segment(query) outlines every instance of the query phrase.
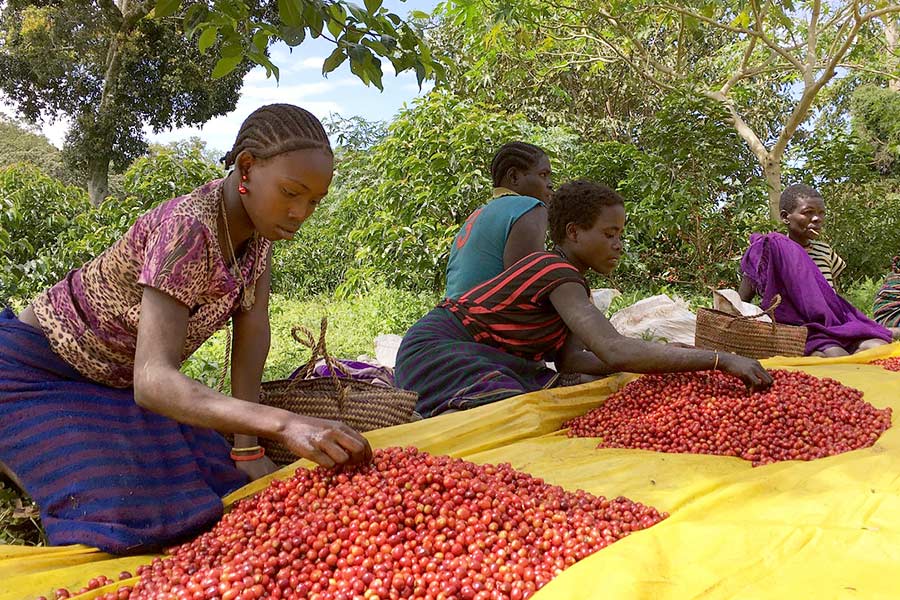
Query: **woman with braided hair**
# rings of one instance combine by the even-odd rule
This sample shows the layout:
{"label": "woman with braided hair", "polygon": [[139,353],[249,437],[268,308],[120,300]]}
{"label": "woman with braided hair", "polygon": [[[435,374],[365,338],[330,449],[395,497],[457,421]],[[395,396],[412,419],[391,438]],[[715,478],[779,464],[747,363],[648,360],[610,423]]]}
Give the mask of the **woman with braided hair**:
{"label": "woman with braided hair", "polygon": [[445,298],[456,298],[469,289],[495,276],[527,254],[544,249],[547,226],[547,202],[551,192],[551,168],[549,158],[540,147],[523,142],[511,142],[502,146],[493,159],[491,169],[494,188],[492,201],[471,213],[452,243],[447,269]]}
{"label": "woman with braided hair", "polygon": [[[555,246],[551,252],[541,250],[530,253],[494,277],[464,292],[459,298],[446,298],[408,330],[398,351],[395,373],[397,386],[419,393],[416,410],[423,418],[471,408],[558,385],[560,372],[601,376],[616,372],[646,373],[721,370],[741,378],[748,387],[765,390],[773,380],[757,361],[732,354],[668,346],[622,337],[592,303],[585,275],[591,270],[605,275],[615,269],[622,252],[622,239],[626,218],[623,198],[609,187],[587,181],[573,181],[560,186],[548,209],[549,232]],[[544,361],[553,359],[559,372],[547,368]]]}
{"label": "woman with braided hair", "polygon": [[[257,435],[280,441],[300,456],[327,466],[367,461],[372,453],[365,439],[343,424],[300,416],[256,403],[270,339],[268,315],[272,241],[292,238],[328,191],[333,172],[333,154],[322,124],[310,113],[293,105],[266,105],[248,116],[224,161],[231,173],[188,194],[165,202],[139,218],[121,240],[44,292],[16,317],[8,307],[0,317],[0,465],[36,500],[51,545],[81,543],[119,554],[158,548],[210,525],[222,514],[221,496],[275,469],[257,443]],[[179,365],[231,317],[234,323],[231,363],[232,396],[223,395],[181,374]],[[233,449],[217,431],[234,433]]]}

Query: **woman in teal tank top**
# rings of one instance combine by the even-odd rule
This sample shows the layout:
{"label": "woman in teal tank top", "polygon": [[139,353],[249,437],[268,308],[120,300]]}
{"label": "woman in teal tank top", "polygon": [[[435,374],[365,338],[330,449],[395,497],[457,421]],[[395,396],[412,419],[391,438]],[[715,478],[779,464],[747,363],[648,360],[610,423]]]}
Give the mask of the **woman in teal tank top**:
{"label": "woman in teal tank top", "polygon": [[542,148],[522,142],[512,142],[502,146],[492,161],[491,170],[494,187],[493,199],[470,215],[457,234],[452,245],[447,270],[446,298],[456,298],[469,289],[497,275],[506,268],[532,252],[544,250],[547,227],[547,203],[551,192],[551,168],[549,158]]}

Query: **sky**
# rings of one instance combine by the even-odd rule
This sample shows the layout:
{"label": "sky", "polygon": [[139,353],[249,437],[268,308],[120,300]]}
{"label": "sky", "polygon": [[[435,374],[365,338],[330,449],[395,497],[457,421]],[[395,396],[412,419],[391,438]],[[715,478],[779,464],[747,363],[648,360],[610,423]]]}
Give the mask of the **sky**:
{"label": "sky", "polygon": [[[432,83],[425,82],[420,92],[414,72],[395,74],[389,61],[382,60],[384,93],[373,86],[367,87],[349,71],[349,60],[323,78],[321,71],[322,63],[335,47],[323,39],[308,40],[293,49],[280,42],[270,49],[272,61],[280,68],[280,81],[267,77],[264,67],[255,67],[245,77],[240,99],[234,111],[224,116],[212,119],[201,127],[175,129],[154,134],[148,129],[148,138],[151,143],[166,143],[196,136],[204,140],[209,148],[224,152],[231,148],[241,123],[255,109],[262,105],[279,102],[295,104],[307,109],[321,119],[333,113],[346,117],[359,116],[369,120],[390,120],[404,104],[431,89]],[[403,17],[413,10],[431,12],[439,0],[385,0],[384,6]],[[54,145],[61,147],[69,124],[67,120],[39,124],[41,131]],[[0,110],[8,114],[15,114],[9,105],[0,101]]]}

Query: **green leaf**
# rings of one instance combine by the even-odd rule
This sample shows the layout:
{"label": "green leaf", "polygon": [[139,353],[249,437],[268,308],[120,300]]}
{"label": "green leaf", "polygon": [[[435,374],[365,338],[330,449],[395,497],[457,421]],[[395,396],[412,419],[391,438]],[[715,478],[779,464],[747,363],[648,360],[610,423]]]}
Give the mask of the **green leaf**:
{"label": "green leaf", "polygon": [[207,7],[199,4],[194,4],[187,9],[184,16],[183,24],[186,35],[190,37],[197,28],[205,25],[209,14]]}
{"label": "green leaf", "polygon": [[300,27],[303,23],[303,17],[300,0],[278,0],[278,8],[279,16],[282,22],[289,27]]}
{"label": "green leaf", "polygon": [[418,19],[428,19],[432,16],[428,13],[420,10],[413,10],[410,14],[411,17]]}
{"label": "green leaf", "polygon": [[280,37],[287,45],[293,47],[298,46],[305,40],[306,31],[304,27],[284,27],[280,32]]}
{"label": "green leaf", "polygon": [[255,63],[265,67],[267,72],[267,77],[274,75],[277,82],[280,76],[280,71],[278,67],[272,63],[270,59],[261,52],[252,52],[247,56]]}
{"label": "green leaf", "polygon": [[366,67],[371,82],[381,91],[383,91],[383,85],[382,81],[383,77],[383,72],[381,68],[381,63],[379,59],[373,57]]}
{"label": "green leaf", "polygon": [[350,66],[351,70],[364,84],[368,85],[378,80],[375,86],[380,86],[381,69],[379,63],[373,67],[373,63],[376,62],[370,50],[361,44],[355,44],[349,48]]}
{"label": "green leaf", "polygon": [[318,38],[322,33],[324,25],[324,17],[322,12],[312,7],[312,5],[308,5],[304,11],[304,16],[312,38]]}
{"label": "green leaf", "polygon": [[243,61],[243,54],[238,54],[235,56],[224,56],[218,61],[213,70],[211,75],[213,79],[219,79],[229,74]]}
{"label": "green leaf", "polygon": [[371,56],[370,52],[361,44],[355,44],[350,47],[348,53],[351,61],[363,62],[366,58]]}
{"label": "green leaf", "polygon": [[366,15],[363,11],[361,7],[351,2],[347,2],[347,7],[349,11],[356,20],[360,22],[365,22]]}
{"label": "green leaf", "polygon": [[201,53],[205,53],[207,49],[215,43],[217,38],[218,28],[214,26],[208,26],[200,36],[198,42],[198,48]]}
{"label": "green leaf", "polygon": [[338,37],[344,29],[344,21],[332,18],[328,20],[327,25],[328,30],[334,37]]}
{"label": "green leaf", "polygon": [[234,21],[242,21],[247,15],[247,8],[243,1],[227,0],[223,1],[221,0],[214,5],[226,16]]}
{"label": "green leaf", "polygon": [[384,56],[388,55],[390,53],[385,46],[379,41],[375,41],[367,39],[363,39],[361,43],[372,50],[379,55]]}
{"label": "green leaf", "polygon": [[416,74],[418,85],[420,89],[426,77],[426,71],[420,60],[416,60],[414,67]]}
{"label": "green leaf", "polygon": [[333,71],[346,60],[347,56],[342,48],[338,46],[323,63],[322,72],[323,75]]}
{"label": "green leaf", "polygon": [[347,12],[344,7],[340,4],[332,4],[327,7],[327,11],[335,21],[337,21],[343,24],[346,20]]}
{"label": "green leaf", "polygon": [[397,47],[397,40],[393,37],[389,35],[383,35],[379,38],[381,42],[389,52],[393,52]]}
{"label": "green leaf", "polygon": [[365,6],[368,12],[373,15],[378,11],[382,4],[382,0],[365,0]]}
{"label": "green leaf", "polygon": [[230,41],[223,46],[220,53],[223,58],[232,58],[237,57],[239,60],[243,55],[243,49],[241,45],[235,41]]}
{"label": "green leaf", "polygon": [[261,52],[265,51],[268,45],[269,39],[269,34],[263,31],[257,31],[254,35],[252,41],[254,46]]}
{"label": "green leaf", "polygon": [[154,10],[154,14],[156,18],[162,18],[170,16],[176,13],[179,9],[181,5],[181,0],[158,0]]}
{"label": "green leaf", "polygon": [[732,27],[742,27],[746,28],[750,22],[750,16],[748,11],[744,10],[735,17],[731,24]]}

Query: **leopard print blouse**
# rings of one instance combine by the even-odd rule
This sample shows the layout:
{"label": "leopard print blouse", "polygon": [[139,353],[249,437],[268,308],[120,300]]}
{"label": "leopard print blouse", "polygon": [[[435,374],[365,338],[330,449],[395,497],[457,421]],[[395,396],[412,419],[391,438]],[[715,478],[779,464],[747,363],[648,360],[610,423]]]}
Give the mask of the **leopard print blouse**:
{"label": "leopard print blouse", "polygon": [[[241,305],[241,287],[229,270],[218,244],[217,221],[224,180],[215,180],[186,195],[169,200],[140,217],[123,237],[104,252],[81,267],[68,273],[64,279],[37,297],[33,304],[35,314],[54,351],[87,378],[114,387],[126,388],[132,385],[137,332],[143,288],[149,286],[174,298],[191,308],[182,356],[183,361],[223,325]],[[255,235],[238,261],[245,280],[252,289],[265,268],[271,242]]]}

